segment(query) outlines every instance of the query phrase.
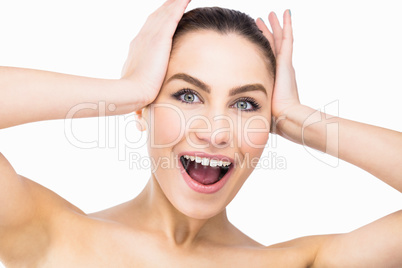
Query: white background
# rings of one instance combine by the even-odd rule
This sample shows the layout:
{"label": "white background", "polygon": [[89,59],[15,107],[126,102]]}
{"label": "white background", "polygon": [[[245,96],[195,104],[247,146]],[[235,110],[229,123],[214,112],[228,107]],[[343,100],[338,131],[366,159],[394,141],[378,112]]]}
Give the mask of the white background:
{"label": "white background", "polygon": [[[398,1],[335,1],[265,1],[193,0],[188,9],[200,6],[220,6],[241,10],[255,18],[262,17],[266,20],[269,10],[281,15],[285,9],[291,8],[294,28],[294,61],[301,100],[305,104],[318,109],[334,101],[338,106],[334,111],[345,118],[402,131],[401,82],[402,64],[402,21]],[[266,245],[306,235],[348,232],[402,208],[402,195],[366,172],[342,161],[333,167],[317,159],[302,146],[293,144],[283,139],[271,137],[270,150],[286,160],[287,168],[283,170],[268,168],[256,170],[227,209],[232,222],[252,238]],[[45,1],[12,0],[0,2],[0,65],[40,69],[85,76],[104,78],[118,78],[128,50],[128,44],[140,28],[148,15],[164,1],[93,0]],[[0,149],[18,172],[49,188],[88,213],[106,208],[131,199],[139,193],[149,178],[149,171],[130,168],[129,161],[118,160],[118,149],[106,142],[104,148],[83,149],[73,146],[66,138],[64,132],[64,119],[30,124],[0,130]],[[98,135],[98,119],[77,119],[73,126],[75,133],[81,140],[95,140]],[[122,130],[132,141],[139,135],[132,124]],[[133,151],[146,155],[145,147]],[[333,163],[335,158],[318,158]]]}

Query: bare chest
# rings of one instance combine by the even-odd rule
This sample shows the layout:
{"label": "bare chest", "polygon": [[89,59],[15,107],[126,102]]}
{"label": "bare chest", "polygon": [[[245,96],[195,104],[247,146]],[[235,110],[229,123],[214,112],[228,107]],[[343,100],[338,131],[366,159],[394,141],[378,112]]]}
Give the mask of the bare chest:
{"label": "bare chest", "polygon": [[297,258],[296,252],[281,250],[269,250],[260,248],[211,246],[207,247],[202,246],[193,248],[183,249],[172,248],[162,241],[150,237],[143,233],[125,232],[117,232],[113,230],[109,232],[99,232],[96,236],[83,234],[79,235],[73,234],[64,237],[58,241],[50,248],[45,257],[38,266],[43,267],[156,267],[306,267],[302,258]]}

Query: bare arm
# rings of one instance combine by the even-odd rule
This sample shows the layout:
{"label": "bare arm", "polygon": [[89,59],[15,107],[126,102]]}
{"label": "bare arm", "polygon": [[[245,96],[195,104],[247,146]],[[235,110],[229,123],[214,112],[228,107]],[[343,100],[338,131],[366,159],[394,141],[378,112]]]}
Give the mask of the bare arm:
{"label": "bare arm", "polygon": [[276,126],[278,134],[282,135],[298,143],[303,144],[327,153],[353,164],[367,171],[402,193],[402,133],[387,129],[331,116],[303,105],[299,105],[288,109],[283,112]]}
{"label": "bare arm", "polygon": [[[274,120],[273,131],[278,134],[292,141],[314,148],[345,160],[371,173],[402,193],[402,134],[399,132],[356,122],[329,115],[300,104],[292,61],[293,39],[290,13],[285,11],[283,30],[274,14],[270,13],[269,19],[273,30],[272,34],[261,20],[256,21],[258,25],[273,46],[277,57],[277,73],[272,101],[272,113]],[[350,233],[328,236],[320,242],[317,250],[313,252],[314,267],[402,267],[402,212],[398,211]]]}
{"label": "bare arm", "polygon": [[[106,115],[127,113],[141,108],[145,105],[147,100],[141,94],[141,85],[128,79],[112,80],[89,78],[50,72],[27,69],[8,67],[0,67],[0,128],[5,128],[25,123],[45,120],[66,118],[69,111],[76,105],[87,103],[92,103],[97,105],[101,102],[106,102],[106,107],[112,103],[116,109],[106,109]],[[92,117],[100,115],[98,109],[83,109],[73,115],[76,117]]]}
{"label": "bare arm", "polygon": [[[165,76],[171,49],[172,37],[179,21],[184,12],[189,0],[168,0],[157,10],[149,16],[145,24],[135,39],[131,42],[129,54],[124,67],[121,79],[111,80],[82,77],[44,71],[7,67],[0,67],[0,129],[30,122],[53,119],[63,119],[76,106],[83,108],[73,114],[74,117],[92,117],[102,115],[124,114],[141,109],[150,103],[156,98]],[[50,240],[48,239],[50,220],[59,215],[60,210],[68,210],[80,211],[49,190],[18,174],[4,156],[0,152],[0,259],[10,263],[19,263],[14,266],[27,266],[24,258],[28,258],[36,252],[39,257],[44,255],[44,251]],[[99,111],[99,102],[104,102],[105,111]],[[86,103],[93,104],[86,107]]]}
{"label": "bare arm", "polygon": [[[149,16],[145,24],[130,45],[130,51],[122,72],[122,79],[113,80],[89,78],[50,72],[6,67],[0,67],[0,129],[24,123],[52,119],[64,119],[72,107],[85,103],[98,104],[105,101],[106,107],[105,115],[123,114],[139,110],[155,99],[163,82],[165,76],[171,49],[172,38],[178,23],[190,0],[168,0],[157,10]],[[88,117],[99,116],[99,111],[94,107],[77,112],[74,117]]]}
{"label": "bare arm", "polygon": [[275,15],[271,12],[269,19],[274,33],[272,34],[262,21],[258,20],[257,23],[267,37],[274,48],[277,58],[277,74],[272,104],[272,114],[275,119],[273,123],[273,131],[282,136],[297,143],[302,144],[340,158],[369,172],[402,193],[402,145],[402,133],[395,131],[348,120],[323,113],[301,104],[299,100],[294,70],[292,65],[293,37],[290,17],[285,14],[283,32]]}
{"label": "bare arm", "polygon": [[402,249],[402,209],[349,233],[331,236],[322,244],[317,253],[313,267],[402,267],[402,259],[401,255]]}

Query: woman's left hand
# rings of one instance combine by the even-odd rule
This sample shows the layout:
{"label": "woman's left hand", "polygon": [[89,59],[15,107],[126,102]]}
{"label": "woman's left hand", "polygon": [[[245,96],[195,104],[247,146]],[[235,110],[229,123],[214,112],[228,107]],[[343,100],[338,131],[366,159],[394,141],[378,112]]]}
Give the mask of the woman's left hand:
{"label": "woman's left hand", "polygon": [[292,63],[293,41],[293,36],[290,10],[285,10],[283,18],[283,28],[281,27],[276,15],[272,11],[269,15],[268,18],[273,31],[273,34],[261,19],[258,19],[256,23],[259,28],[268,40],[272,48],[276,58],[276,75],[271,107],[272,115],[274,120],[273,125],[287,110],[301,105],[300,104],[294,70]]}
{"label": "woman's left hand", "polygon": [[[290,11],[285,11],[282,29],[275,14],[270,12],[269,19],[273,32],[272,34],[262,20],[258,19],[257,24],[270,43],[276,56],[276,76],[272,100],[272,114],[275,121],[271,131],[293,141],[327,153],[362,168],[402,193],[402,136],[400,132],[360,123],[329,115],[300,104],[292,61],[293,39]],[[350,267],[354,266],[365,267],[369,266],[382,267],[402,267],[402,258],[400,252],[402,252],[402,209],[394,213],[349,233],[326,236],[326,241],[317,248],[312,267],[330,266],[335,263],[341,267]]]}

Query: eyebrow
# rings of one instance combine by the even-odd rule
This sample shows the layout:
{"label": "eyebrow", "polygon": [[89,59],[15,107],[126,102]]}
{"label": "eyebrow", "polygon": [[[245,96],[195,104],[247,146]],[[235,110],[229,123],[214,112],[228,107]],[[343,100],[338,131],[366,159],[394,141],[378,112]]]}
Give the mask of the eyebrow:
{"label": "eyebrow", "polygon": [[200,80],[189,75],[184,73],[177,73],[168,79],[167,82],[168,83],[172,80],[178,79],[179,80],[183,80],[199,88],[208,93],[212,92],[211,91],[210,87],[206,84]]}
{"label": "eyebrow", "polygon": [[[166,83],[168,83],[172,80],[183,80],[195,86],[208,93],[212,92],[211,91],[211,88],[207,84],[200,80],[187,74],[183,73],[177,73],[169,78]],[[262,91],[266,96],[267,92],[265,88],[262,84],[257,83],[255,84],[249,84],[232,88],[229,92],[229,96],[233,96],[241,93],[253,91]]]}

